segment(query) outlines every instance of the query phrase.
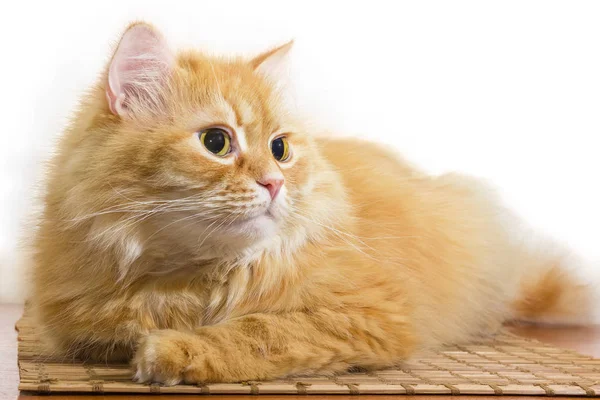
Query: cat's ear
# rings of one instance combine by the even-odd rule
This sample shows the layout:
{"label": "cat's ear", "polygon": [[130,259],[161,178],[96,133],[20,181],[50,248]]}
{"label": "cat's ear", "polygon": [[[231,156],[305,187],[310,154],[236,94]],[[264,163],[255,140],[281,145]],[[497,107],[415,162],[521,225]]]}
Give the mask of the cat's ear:
{"label": "cat's ear", "polygon": [[119,116],[130,116],[140,109],[150,109],[154,111],[163,103],[161,95],[168,78],[174,68],[175,58],[162,35],[151,25],[143,23],[137,23],[130,26],[123,35],[113,56],[108,69],[106,87],[106,95],[109,107],[112,113]]}
{"label": "cat's ear", "polygon": [[265,52],[257,56],[249,62],[256,72],[262,75],[271,82],[278,85],[285,85],[289,77],[290,59],[290,51],[293,45],[293,40],[285,44]]}

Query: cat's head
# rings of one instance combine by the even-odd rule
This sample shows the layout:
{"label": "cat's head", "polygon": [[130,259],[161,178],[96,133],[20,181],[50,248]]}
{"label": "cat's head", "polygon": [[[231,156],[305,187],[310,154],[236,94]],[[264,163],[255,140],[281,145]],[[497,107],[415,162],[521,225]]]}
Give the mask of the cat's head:
{"label": "cat's head", "polygon": [[77,223],[91,220],[89,236],[92,240],[117,246],[123,257],[123,265],[128,265],[147,251],[165,255],[195,252],[199,258],[227,259],[246,256],[262,251],[281,252],[293,251],[329,223],[341,193],[333,172],[320,154],[319,146],[296,121],[282,85],[291,42],[248,60],[240,58],[228,59],[212,57],[196,51],[174,53],[157,30],[146,24],[134,24],[127,29],[118,45],[96,94],[83,107],[61,147],[64,168],[59,183],[66,194],[65,209]]}

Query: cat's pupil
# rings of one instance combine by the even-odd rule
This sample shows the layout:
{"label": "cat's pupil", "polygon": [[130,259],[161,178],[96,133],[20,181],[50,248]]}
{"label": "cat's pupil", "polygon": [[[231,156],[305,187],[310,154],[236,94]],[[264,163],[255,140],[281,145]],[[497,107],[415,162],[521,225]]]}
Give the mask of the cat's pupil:
{"label": "cat's pupil", "polygon": [[223,150],[226,144],[226,140],[225,135],[226,135],[222,130],[218,129],[212,129],[207,131],[204,137],[204,144],[207,149],[212,152],[216,154]]}
{"label": "cat's pupil", "polygon": [[275,159],[280,160],[284,157],[285,151],[285,146],[284,142],[282,138],[278,138],[272,142],[271,147],[272,153],[275,158]]}

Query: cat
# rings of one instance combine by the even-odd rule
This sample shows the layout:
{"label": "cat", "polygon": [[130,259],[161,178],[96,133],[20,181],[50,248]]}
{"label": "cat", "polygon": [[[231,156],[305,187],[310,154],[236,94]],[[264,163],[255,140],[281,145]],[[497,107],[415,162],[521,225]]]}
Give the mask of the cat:
{"label": "cat", "polygon": [[133,380],[166,384],[263,380],[299,374],[330,374],[354,367],[381,368],[406,360],[418,350],[446,343],[458,343],[495,332],[509,319],[549,322],[586,323],[592,310],[594,289],[575,274],[570,253],[535,235],[503,205],[493,190],[479,180],[458,174],[429,176],[381,145],[355,139],[332,138],[309,132],[290,104],[284,81],[292,41],[250,59],[213,57],[195,50],[174,52],[157,28],[139,21],[127,27],[99,82],[88,92],[60,142],[49,171],[43,213],[33,241],[33,271],[30,304],[50,350],[59,354],[97,361],[131,361]]}

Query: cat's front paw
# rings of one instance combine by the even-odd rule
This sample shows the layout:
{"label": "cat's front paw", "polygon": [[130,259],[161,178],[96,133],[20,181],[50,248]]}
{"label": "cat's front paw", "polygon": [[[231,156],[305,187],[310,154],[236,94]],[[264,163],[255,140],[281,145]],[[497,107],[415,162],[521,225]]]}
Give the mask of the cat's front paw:
{"label": "cat's front paw", "polygon": [[210,378],[204,374],[195,366],[194,370],[194,381],[190,382],[189,372],[193,366],[204,364],[204,356],[209,350],[198,336],[173,330],[158,330],[150,333],[140,340],[137,350],[132,362],[135,373],[133,381],[144,383],[159,383],[170,386],[183,382],[190,383],[197,383],[206,381]]}

